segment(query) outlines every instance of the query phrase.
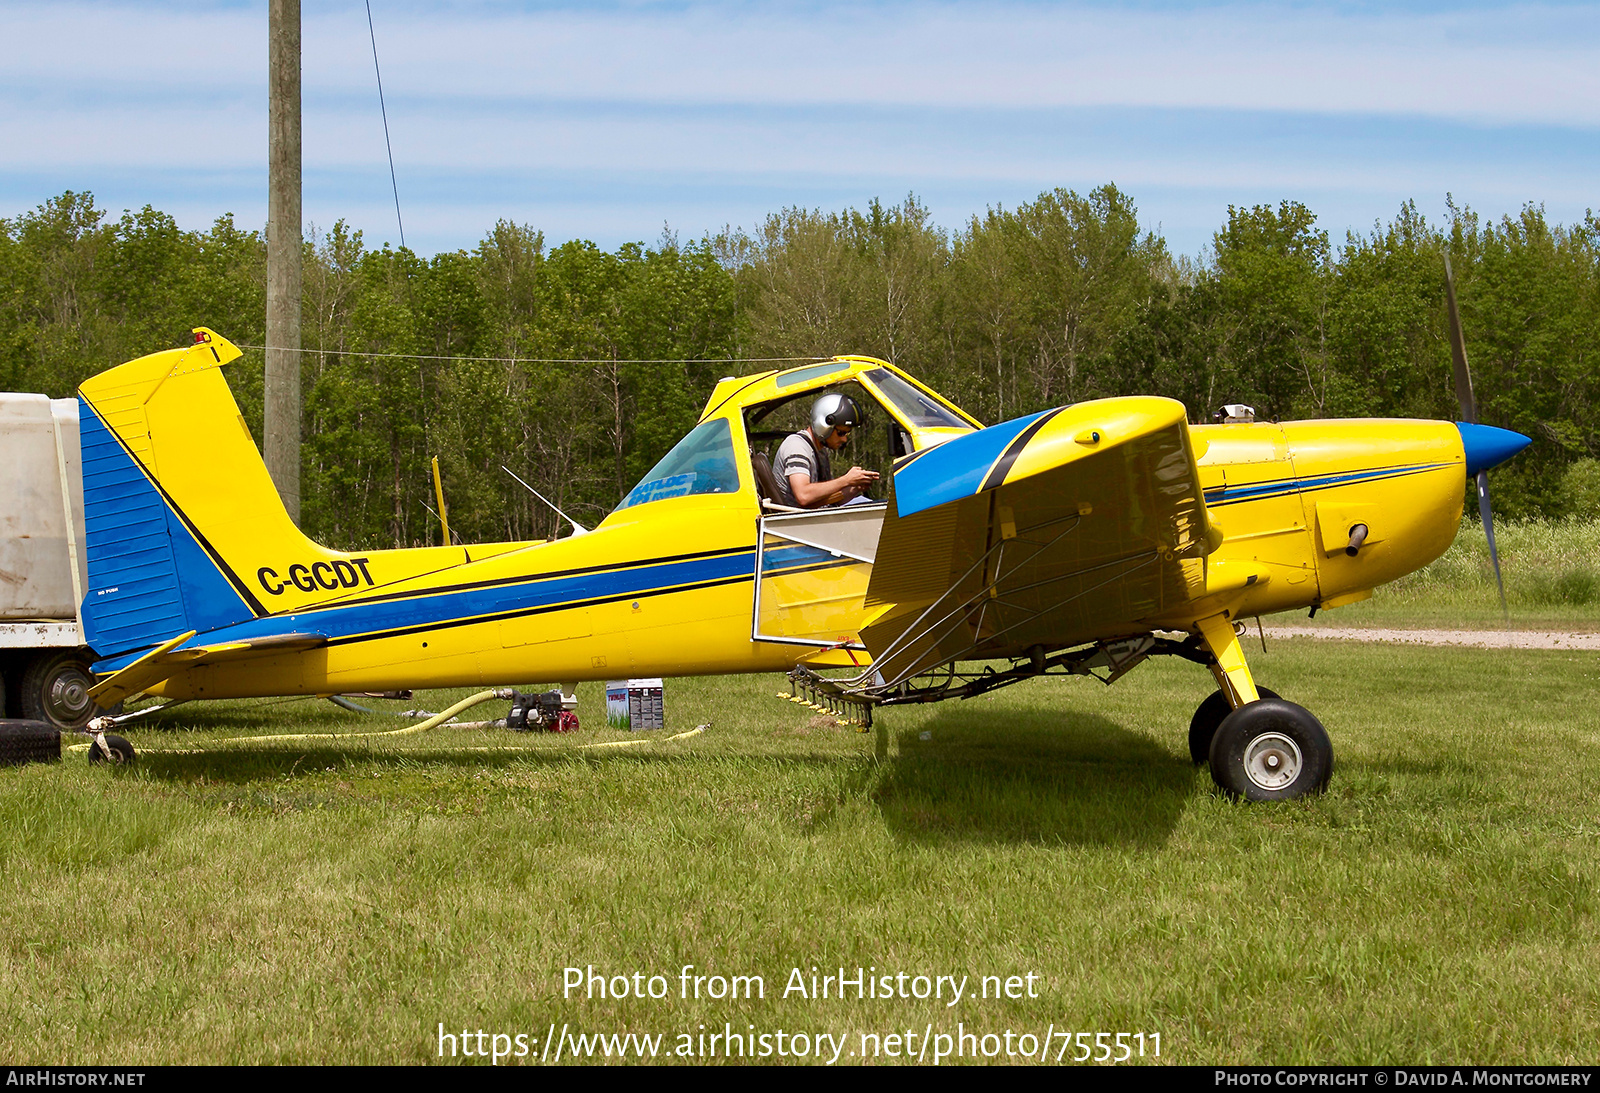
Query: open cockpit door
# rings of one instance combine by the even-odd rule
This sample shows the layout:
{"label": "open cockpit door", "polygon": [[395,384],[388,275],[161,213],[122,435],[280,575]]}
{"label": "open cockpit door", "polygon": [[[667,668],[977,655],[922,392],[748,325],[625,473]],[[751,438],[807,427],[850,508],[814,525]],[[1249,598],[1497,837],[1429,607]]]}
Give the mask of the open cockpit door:
{"label": "open cockpit door", "polygon": [[797,510],[765,514],[761,519],[757,545],[752,640],[859,650],[863,648],[857,632],[887,507],[885,503],[857,504],[811,511]]}

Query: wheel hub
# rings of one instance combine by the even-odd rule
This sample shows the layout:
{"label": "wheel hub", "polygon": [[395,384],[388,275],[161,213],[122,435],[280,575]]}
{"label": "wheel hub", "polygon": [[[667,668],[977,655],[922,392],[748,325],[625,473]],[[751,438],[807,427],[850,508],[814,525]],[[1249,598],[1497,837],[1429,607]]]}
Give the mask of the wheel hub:
{"label": "wheel hub", "polygon": [[69,671],[59,675],[50,682],[47,699],[51,714],[64,722],[71,723],[81,718],[90,709],[89,682],[77,671]]}
{"label": "wheel hub", "polygon": [[1299,776],[1303,763],[1300,749],[1290,737],[1280,733],[1264,733],[1252,740],[1245,750],[1244,769],[1251,782],[1262,790],[1273,791],[1282,789],[1294,783]]}

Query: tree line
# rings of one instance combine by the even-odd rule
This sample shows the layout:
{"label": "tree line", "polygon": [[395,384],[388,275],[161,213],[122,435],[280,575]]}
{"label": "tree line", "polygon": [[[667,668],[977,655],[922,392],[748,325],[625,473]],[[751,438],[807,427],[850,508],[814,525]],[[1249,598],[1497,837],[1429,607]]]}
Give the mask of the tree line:
{"label": "tree line", "polygon": [[[871,353],[906,368],[988,424],[1066,402],[1146,392],[1181,399],[1197,423],[1228,401],[1252,404],[1261,419],[1364,416],[1457,418],[1445,309],[1444,255],[1454,267],[1481,420],[1529,434],[1534,446],[1495,476],[1496,509],[1512,517],[1600,514],[1600,219],[1552,226],[1537,205],[1494,222],[1451,204],[1445,223],[1431,224],[1408,202],[1391,221],[1334,243],[1303,204],[1231,208],[1202,260],[1172,255],[1126,194],[1107,184],[1084,196],[1064,189],[943,229],[914,197],[839,212],[786,208],[757,225],[681,244],[673,235],[609,252],[582,240],[551,247],[534,228],[501,221],[472,249],[423,258],[405,249],[371,249],[341,222],[306,239],[303,309],[303,527],[329,545],[365,548],[438,542],[428,460],[440,457],[453,529],[466,541],[553,537],[558,519],[507,473],[512,471],[583,523],[598,521],[692,424],[717,378],[840,353]],[[86,194],[68,192],[0,225],[0,389],[67,395],[86,377],[123,360],[186,342],[189,328],[206,324],[244,347],[264,344],[265,239],[223,216],[207,231],[187,231],[152,207],[113,219]],[[251,348],[228,376],[247,419],[260,430],[263,354]]]}

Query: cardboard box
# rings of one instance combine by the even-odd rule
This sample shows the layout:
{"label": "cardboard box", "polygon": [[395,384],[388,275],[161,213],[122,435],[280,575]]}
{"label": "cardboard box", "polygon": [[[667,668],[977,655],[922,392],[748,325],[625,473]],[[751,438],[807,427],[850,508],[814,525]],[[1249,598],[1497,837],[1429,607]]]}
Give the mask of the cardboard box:
{"label": "cardboard box", "polygon": [[606,712],[608,725],[612,728],[633,731],[660,729],[664,727],[663,679],[658,678],[608,681],[606,688]]}

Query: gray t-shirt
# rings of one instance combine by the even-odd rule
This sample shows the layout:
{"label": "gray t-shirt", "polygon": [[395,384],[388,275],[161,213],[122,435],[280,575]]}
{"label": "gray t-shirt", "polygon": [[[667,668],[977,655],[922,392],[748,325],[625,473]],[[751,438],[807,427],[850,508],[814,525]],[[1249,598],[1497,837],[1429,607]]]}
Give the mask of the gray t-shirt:
{"label": "gray t-shirt", "polygon": [[832,477],[827,450],[819,450],[808,432],[804,430],[787,437],[778,448],[774,464],[781,503],[793,507],[800,507],[793,496],[788,479],[790,474],[805,474],[812,483],[830,481]]}

